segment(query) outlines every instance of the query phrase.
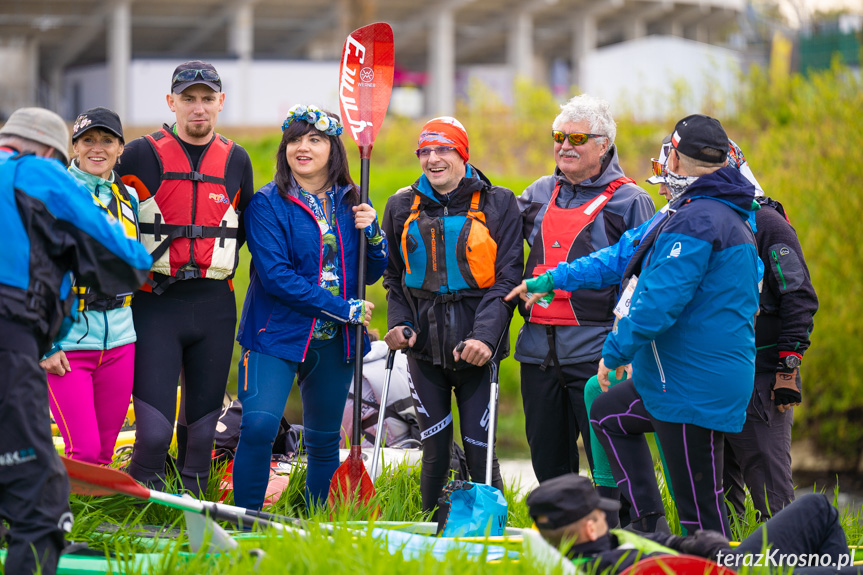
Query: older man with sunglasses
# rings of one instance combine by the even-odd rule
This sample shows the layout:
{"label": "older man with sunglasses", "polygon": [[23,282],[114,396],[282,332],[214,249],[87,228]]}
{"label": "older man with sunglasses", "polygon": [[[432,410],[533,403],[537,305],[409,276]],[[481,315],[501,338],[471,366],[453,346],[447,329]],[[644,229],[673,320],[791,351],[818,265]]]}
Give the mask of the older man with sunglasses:
{"label": "older man with sunglasses", "polygon": [[[623,174],[614,143],[616,128],[608,103],[587,95],[580,95],[563,105],[552,126],[553,148],[556,168],[553,174],[541,178],[529,186],[518,199],[523,225],[523,235],[531,247],[525,271],[525,278],[544,277],[561,262],[568,262],[616,243],[624,232],[641,224],[654,214],[655,207],[648,193]],[[614,286],[599,290],[557,291],[551,304],[520,308],[525,321],[516,345],[515,358],[521,362],[521,386],[526,422],[526,431],[534,470],[540,482],[568,473],[579,471],[578,436],[588,433],[590,423],[584,403],[584,385],[596,372],[606,334],[611,330],[616,294]],[[591,457],[589,442],[584,442],[589,464]],[[540,291],[552,291],[553,284]]]}
{"label": "older man with sunglasses", "polygon": [[236,323],[236,304],[231,281],[237,265],[237,252],[245,237],[241,214],[254,193],[252,165],[245,149],[215,131],[215,125],[225,100],[221,78],[211,63],[193,60],[177,66],[171,78],[171,92],[165,97],[176,122],[126,145],[118,170],[125,184],[135,187],[140,199],[140,238],[155,259],[148,282],[136,293],[132,308],[137,335],[133,397],[138,428],[129,473],[136,479],[160,489],[165,488],[166,457],[172,438],[177,407],[177,381],[182,378],[182,392],[177,433],[178,450],[177,469],[184,489],[200,496],[207,487],[214,435],[230,367]]}

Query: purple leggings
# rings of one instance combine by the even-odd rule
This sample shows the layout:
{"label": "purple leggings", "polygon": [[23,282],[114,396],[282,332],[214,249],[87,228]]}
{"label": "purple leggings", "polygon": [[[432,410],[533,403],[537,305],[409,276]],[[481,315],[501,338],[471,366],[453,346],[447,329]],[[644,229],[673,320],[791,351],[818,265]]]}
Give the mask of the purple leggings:
{"label": "purple leggings", "polygon": [[724,433],[695,425],[660,421],[649,414],[631,379],[616,385],[598,396],[592,404],[590,415],[593,430],[605,450],[617,485],[632,505],[633,519],[654,515],[664,515],[664,506],[657,484],[652,457],[645,437],[646,433],[655,432],[665,455],[681,526],[689,535],[700,529],[710,529],[731,537],[722,486]]}
{"label": "purple leggings", "polygon": [[48,374],[50,409],[65,442],[65,455],[70,458],[96,464],[107,465],[111,463],[116,440],[124,421],[131,397],[134,373],[135,344],[131,343],[108,350],[89,350],[69,351],[66,355],[72,370],[61,376]]}

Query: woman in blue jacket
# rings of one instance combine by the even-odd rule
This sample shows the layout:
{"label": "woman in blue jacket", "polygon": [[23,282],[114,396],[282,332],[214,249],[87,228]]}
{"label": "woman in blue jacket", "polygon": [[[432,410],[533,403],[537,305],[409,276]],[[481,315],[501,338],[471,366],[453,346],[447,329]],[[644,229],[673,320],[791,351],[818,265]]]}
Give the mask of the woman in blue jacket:
{"label": "woman in blue jacket", "polygon": [[268,479],[271,448],[293,381],[297,377],[303,404],[304,441],[308,456],[306,499],[311,506],[325,501],[331,479],[339,463],[338,448],[342,415],[353,372],[353,331],[348,325],[368,324],[374,304],[357,298],[359,240],[367,241],[366,280],[370,285],[380,278],[387,263],[387,244],[372,206],[359,203],[359,192],[349,173],[345,149],[339,137],[343,129],[338,116],[314,106],[294,106],[282,125],[283,135],[277,154],[275,179],[256,192],[245,214],[247,241],[252,257],[251,273],[238,336],[243,352],[240,364],[238,396],[244,407],[233,475],[235,503],[244,507],[259,509],[263,503]]}

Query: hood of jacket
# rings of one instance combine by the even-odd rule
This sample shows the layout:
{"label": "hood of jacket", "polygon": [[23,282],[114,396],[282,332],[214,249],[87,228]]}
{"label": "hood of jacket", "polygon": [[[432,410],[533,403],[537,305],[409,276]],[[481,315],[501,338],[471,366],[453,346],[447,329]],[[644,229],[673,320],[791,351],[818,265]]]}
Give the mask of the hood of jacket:
{"label": "hood of jacket", "polygon": [[733,208],[744,218],[748,218],[750,213],[759,209],[757,203],[755,203],[756,189],[749,180],[733,167],[726,166],[716,171],[700,177],[691,185],[684,192],[675,202],[675,208],[679,208],[685,201],[701,198],[707,198],[723,202]]}

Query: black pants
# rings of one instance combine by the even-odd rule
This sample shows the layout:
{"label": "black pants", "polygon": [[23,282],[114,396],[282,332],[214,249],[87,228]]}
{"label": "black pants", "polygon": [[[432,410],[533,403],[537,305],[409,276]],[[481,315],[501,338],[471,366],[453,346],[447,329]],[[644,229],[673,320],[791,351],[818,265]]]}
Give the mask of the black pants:
{"label": "black pants", "polygon": [[216,424],[220,413],[230,368],[236,324],[236,302],[228,282],[220,280],[194,279],[175,283],[161,295],[144,292],[137,292],[132,307],[137,335],[133,400],[136,418],[136,438],[128,472],[132,477],[157,489],[164,489],[165,463],[172,437],[177,405],[177,386],[179,378],[182,387],[181,402],[177,420],[178,468],[184,489],[197,496],[202,495],[207,486]]}
{"label": "black pants", "polygon": [[539,482],[566,474],[579,472],[579,454],[577,442],[580,435],[584,435],[583,443],[589,466],[593,469],[589,432],[589,419],[584,400],[584,390],[587,380],[597,374],[598,362],[562,365],[563,383],[555,366],[548,366],[544,371],[540,365],[521,363],[521,389],[525,416],[526,434],[530,450],[533,469]]}
{"label": "black pants", "polygon": [[743,515],[745,498],[744,483],[749,490],[755,509],[766,519],[794,500],[794,488],[792,479],[790,447],[793,411],[780,412],[770,398],[770,390],[775,377],[774,373],[756,373],[754,391],[748,408],[746,421],[740,433],[726,434],[726,444],[723,481],[726,496],[738,515]]}
{"label": "black pants", "polygon": [[631,379],[618,384],[599,396],[592,405],[591,418],[594,430],[607,453],[614,477],[621,491],[631,503],[633,519],[655,514],[664,514],[663,502],[657,485],[652,457],[644,433],[655,432],[665,455],[681,526],[690,534],[700,529],[710,529],[731,537],[722,487],[722,475],[724,444],[724,433],[691,424],[663,422],[649,415]]}
{"label": "black pants", "polygon": [[[454,389],[459,413],[461,436],[471,480],[478,483],[485,482],[490,398],[490,383],[488,366],[472,367],[456,371],[437,367],[431,363],[408,356],[409,381],[421,431],[423,449],[421,479],[422,508],[424,512],[429,512],[436,506],[442,490],[449,478],[453,437],[452,393]],[[492,464],[492,485],[503,491],[503,484],[496,455]]]}
{"label": "black pants", "polygon": [[32,341],[32,354],[0,347],[0,363],[3,367],[3,375],[0,381],[0,517],[10,524],[5,573],[12,575],[33,573],[37,567],[37,558],[43,574],[51,575],[55,573],[60,551],[64,546],[64,528],[71,527],[72,517],[69,508],[69,482],[64,468],[53,446],[51,435],[46,374],[38,365],[37,344]]}
{"label": "black pants", "polygon": [[[841,558],[848,562],[849,550],[844,532],[840,523],[838,511],[824,494],[811,493],[803,496],[770,519],[733,550],[724,562],[721,556],[718,562],[735,570],[736,565],[742,566],[745,555],[761,554],[765,540],[771,548],[770,552],[775,561],[780,561],[783,554],[799,557],[793,573],[803,575],[824,575],[836,573],[863,573],[863,566],[847,566],[841,569],[836,568]],[[786,559],[781,564],[787,573],[791,564]],[[819,556],[819,566],[811,566],[815,555]],[[806,556],[808,567],[798,560]],[[768,561],[765,556],[761,561]]]}

